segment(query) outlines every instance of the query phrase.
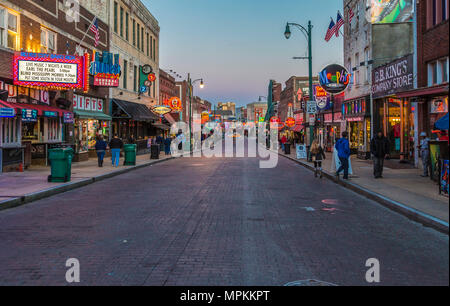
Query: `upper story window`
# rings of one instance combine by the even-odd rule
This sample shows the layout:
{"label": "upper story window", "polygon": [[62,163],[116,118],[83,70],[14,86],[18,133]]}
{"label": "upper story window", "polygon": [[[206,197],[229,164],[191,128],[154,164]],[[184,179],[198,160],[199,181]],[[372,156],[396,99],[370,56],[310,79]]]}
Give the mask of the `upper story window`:
{"label": "upper story window", "polygon": [[124,10],[121,6],[120,8],[120,36],[123,37],[124,37]]}
{"label": "upper story window", "polygon": [[129,14],[130,13],[126,12],[125,17],[125,38],[128,42],[129,40]]}
{"label": "upper story window", "polygon": [[426,0],[426,10],[427,12],[426,17],[426,21],[427,29],[432,27],[441,23],[449,18],[449,0]]}
{"label": "upper story window", "polygon": [[428,86],[436,85],[444,83],[449,82],[449,57],[428,63],[428,76],[427,74],[428,82]]}
{"label": "upper story window", "polygon": [[56,33],[53,32],[45,28],[41,28],[41,53],[47,53],[56,54]]}
{"label": "upper story window", "polygon": [[118,33],[118,3],[116,2],[114,2],[114,32],[117,33]]}
{"label": "upper story window", "polygon": [[17,51],[18,43],[18,15],[4,8],[0,8],[0,45]]}

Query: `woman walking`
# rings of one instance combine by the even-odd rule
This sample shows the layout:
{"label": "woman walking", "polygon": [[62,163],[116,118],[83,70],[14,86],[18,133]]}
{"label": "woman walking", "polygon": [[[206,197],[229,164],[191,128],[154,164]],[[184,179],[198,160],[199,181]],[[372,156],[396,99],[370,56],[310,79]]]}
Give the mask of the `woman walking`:
{"label": "woman walking", "polygon": [[103,162],[104,158],[107,148],[107,144],[103,139],[102,135],[99,135],[96,142],[95,147],[98,159],[98,167],[103,167]]}
{"label": "woman walking", "polygon": [[118,136],[119,135],[115,134],[113,139],[110,142],[109,146],[111,150],[112,158],[112,165],[113,167],[117,167],[119,166],[120,152],[123,146],[123,142],[122,141]]}
{"label": "woman walking", "polygon": [[314,140],[311,146],[311,153],[312,159],[314,162],[315,173],[315,177],[317,177],[319,173],[321,179],[323,175],[322,170],[322,160],[327,158],[326,157],[323,149],[319,144],[318,139],[314,139]]}

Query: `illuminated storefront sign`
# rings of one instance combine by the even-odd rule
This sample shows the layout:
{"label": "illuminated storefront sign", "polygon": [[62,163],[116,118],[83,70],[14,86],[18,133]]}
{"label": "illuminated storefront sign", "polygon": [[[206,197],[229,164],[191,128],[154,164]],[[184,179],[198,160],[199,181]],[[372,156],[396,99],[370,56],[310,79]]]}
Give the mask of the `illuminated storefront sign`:
{"label": "illuminated storefront sign", "polygon": [[16,52],[14,56],[13,66],[14,84],[27,87],[46,89],[54,89],[59,90],[79,88],[88,91],[87,64],[89,60],[89,55],[81,56],[50,54],[26,52]]}
{"label": "illuminated storefront sign", "polygon": [[45,117],[55,118],[58,117],[58,113],[53,111],[44,111],[43,114],[44,118]]}
{"label": "illuminated storefront sign", "polygon": [[0,118],[13,118],[15,115],[15,110],[12,108],[4,108],[0,107]]}
{"label": "illuminated storefront sign", "polygon": [[291,117],[288,117],[285,122],[285,125],[290,128],[291,126],[292,128],[295,124],[295,119]]}
{"label": "illuminated storefront sign", "polygon": [[74,123],[74,114],[72,113],[64,113],[64,116],[63,117],[64,123]]}
{"label": "illuminated storefront sign", "polygon": [[168,102],[168,106],[174,111],[181,111],[182,109],[182,104],[181,100],[177,97],[172,97]]}
{"label": "illuminated storefront sign", "polygon": [[90,65],[89,70],[90,75],[94,75],[94,86],[105,87],[119,87],[119,80],[121,73],[121,67],[119,63],[119,54],[113,54],[109,52],[104,51],[103,53],[98,52],[94,52],[93,59]]}
{"label": "illuminated storefront sign", "polygon": [[335,64],[333,64],[326,67],[320,72],[319,77],[319,81],[321,86],[327,93],[336,95],[343,92],[348,86],[350,82],[351,78],[351,74],[347,71],[345,67]]}
{"label": "illuminated storefront sign", "polygon": [[155,106],[151,108],[151,111],[158,115],[162,116],[171,112],[172,111],[170,107],[164,106]]}
{"label": "illuminated storefront sign", "polygon": [[22,122],[37,122],[37,110],[31,109],[22,109]]}
{"label": "illuminated storefront sign", "polygon": [[103,112],[104,106],[104,101],[103,99],[85,96],[73,94],[73,109],[76,110],[84,110],[96,112]]}

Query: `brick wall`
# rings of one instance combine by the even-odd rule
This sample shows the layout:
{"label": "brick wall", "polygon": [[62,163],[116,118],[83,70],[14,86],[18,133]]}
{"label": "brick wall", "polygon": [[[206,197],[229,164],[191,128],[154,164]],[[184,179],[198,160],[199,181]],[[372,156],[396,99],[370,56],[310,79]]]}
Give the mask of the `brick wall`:
{"label": "brick wall", "polygon": [[434,26],[427,29],[427,15],[430,15],[427,9],[426,1],[420,1],[418,5],[417,35],[418,49],[418,87],[426,87],[428,82],[427,77],[427,63],[447,56],[449,55],[449,21],[448,19]]}

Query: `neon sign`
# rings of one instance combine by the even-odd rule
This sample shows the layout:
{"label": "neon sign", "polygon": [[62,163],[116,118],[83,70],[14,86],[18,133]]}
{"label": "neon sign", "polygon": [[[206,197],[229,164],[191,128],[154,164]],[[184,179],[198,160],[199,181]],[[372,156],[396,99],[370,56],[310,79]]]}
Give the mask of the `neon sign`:
{"label": "neon sign", "polygon": [[326,67],[320,72],[319,77],[319,81],[321,86],[327,93],[332,94],[338,94],[344,91],[348,86],[350,82],[351,78],[351,74],[347,71],[345,67],[335,64],[333,64]]}
{"label": "neon sign", "polygon": [[94,86],[107,87],[119,87],[119,80],[121,73],[121,67],[119,63],[119,54],[114,54],[104,51],[101,56],[100,53],[94,51],[93,61],[91,63],[89,69],[89,73],[94,76]]}
{"label": "neon sign", "polygon": [[89,55],[80,56],[23,52],[15,52],[13,62],[13,69],[14,85],[29,87],[39,89],[45,89],[64,90],[77,88],[86,91],[88,90],[87,64],[89,60]]}

